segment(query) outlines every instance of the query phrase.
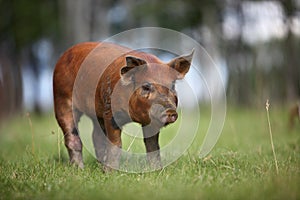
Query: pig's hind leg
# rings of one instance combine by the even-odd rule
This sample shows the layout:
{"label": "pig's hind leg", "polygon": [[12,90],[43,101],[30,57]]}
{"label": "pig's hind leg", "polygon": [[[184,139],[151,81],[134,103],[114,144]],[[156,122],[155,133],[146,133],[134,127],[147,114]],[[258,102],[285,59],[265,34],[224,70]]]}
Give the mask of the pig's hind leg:
{"label": "pig's hind leg", "polygon": [[84,167],[82,156],[82,144],[77,127],[77,124],[81,115],[83,114],[78,111],[72,111],[71,103],[69,103],[65,101],[59,101],[61,102],[56,102],[55,107],[55,112],[56,118],[63,132],[64,136],[65,145],[68,151],[70,160],[70,163],[75,164],[79,167],[82,168]]}

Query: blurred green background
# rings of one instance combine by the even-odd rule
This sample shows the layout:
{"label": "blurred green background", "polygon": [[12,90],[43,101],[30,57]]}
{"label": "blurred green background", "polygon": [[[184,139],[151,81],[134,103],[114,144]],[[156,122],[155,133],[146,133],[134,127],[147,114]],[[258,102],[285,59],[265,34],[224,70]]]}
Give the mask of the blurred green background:
{"label": "blurred green background", "polygon": [[[300,167],[300,123],[295,124],[294,129],[288,129],[289,109],[299,103],[300,91],[300,0],[264,1],[218,0],[151,0],[18,0],[0,0],[0,199],[151,199],[299,199]],[[132,174],[117,172],[106,174],[102,172],[94,157],[84,149],[85,170],[78,170],[68,165],[68,156],[63,144],[63,135],[57,124],[53,113],[52,74],[57,59],[67,48],[79,42],[104,40],[113,35],[132,28],[153,26],[167,28],[184,33],[202,45],[213,59],[220,71],[225,85],[227,100],[227,114],[222,134],[213,151],[203,159],[199,157],[199,151],[203,142],[204,133],[211,122],[211,110],[201,103],[211,103],[206,90],[197,91],[198,102],[201,108],[201,120],[198,134],[190,148],[176,161],[161,171]],[[273,132],[274,145],[277,156],[279,172],[275,170],[274,157],[270,143],[269,130],[265,107],[265,103],[268,98],[271,102],[270,113],[270,122]],[[123,133],[123,147],[129,151],[144,151],[142,139],[137,140],[130,150],[132,139]],[[176,131],[180,121],[162,130],[160,145],[165,145]],[[90,132],[92,127],[88,120],[84,117],[80,124],[80,132]],[[202,72],[204,77],[213,82],[215,77],[210,77],[209,66],[195,66]],[[149,37],[162,37],[149,35],[135,40],[145,40]],[[199,82],[190,81],[199,89]],[[190,119],[199,114],[191,112]]]}

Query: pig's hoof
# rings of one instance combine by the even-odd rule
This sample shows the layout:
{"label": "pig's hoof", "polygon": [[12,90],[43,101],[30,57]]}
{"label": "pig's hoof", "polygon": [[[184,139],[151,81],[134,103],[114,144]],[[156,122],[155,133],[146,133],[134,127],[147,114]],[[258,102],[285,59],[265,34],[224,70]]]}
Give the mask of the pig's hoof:
{"label": "pig's hoof", "polygon": [[84,164],[82,162],[78,164],[78,168],[83,169],[84,168]]}
{"label": "pig's hoof", "polygon": [[70,164],[79,168],[82,169],[84,168],[84,166],[83,162],[77,162],[73,160],[72,161],[71,159]]}
{"label": "pig's hoof", "polygon": [[84,167],[82,156],[82,155],[81,151],[77,151],[74,150],[69,152],[70,154],[70,163],[73,165],[77,166],[79,168],[83,169]]}
{"label": "pig's hoof", "polygon": [[114,171],[114,169],[110,167],[103,165],[102,169],[104,173],[110,173]]}
{"label": "pig's hoof", "polygon": [[153,170],[162,170],[163,168],[163,166],[161,162],[159,161],[153,161],[149,163],[150,165],[150,169]]}

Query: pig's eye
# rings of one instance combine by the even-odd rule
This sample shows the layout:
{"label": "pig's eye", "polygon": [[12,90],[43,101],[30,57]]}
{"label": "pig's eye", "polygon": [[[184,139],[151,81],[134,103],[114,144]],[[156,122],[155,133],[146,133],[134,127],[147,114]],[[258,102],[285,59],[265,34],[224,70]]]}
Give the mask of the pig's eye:
{"label": "pig's eye", "polygon": [[142,89],[147,92],[150,92],[152,88],[152,85],[151,84],[147,82],[146,84],[145,82],[142,86]]}

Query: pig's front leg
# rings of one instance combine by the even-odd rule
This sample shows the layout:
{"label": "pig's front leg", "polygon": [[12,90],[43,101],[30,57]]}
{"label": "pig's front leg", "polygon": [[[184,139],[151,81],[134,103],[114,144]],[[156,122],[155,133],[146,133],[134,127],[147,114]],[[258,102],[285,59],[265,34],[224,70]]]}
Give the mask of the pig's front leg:
{"label": "pig's front leg", "polygon": [[101,118],[97,118],[99,119],[94,119],[93,122],[94,128],[92,136],[95,150],[95,152],[97,159],[100,163],[104,164],[104,159],[106,155],[106,149],[107,139],[104,124],[104,120]]}
{"label": "pig's front leg", "polygon": [[104,159],[104,163],[105,167],[104,166],[104,171],[111,171],[111,169],[118,169],[120,160],[122,144],[121,139],[121,130],[117,128],[112,125],[112,120],[110,119],[105,119],[104,122],[106,132],[108,141],[107,140],[106,147],[106,154]]}
{"label": "pig's front leg", "polygon": [[147,128],[143,128],[144,140],[145,145],[147,154],[147,158],[150,165],[152,169],[161,169],[162,167],[161,159],[160,154],[159,139],[159,132],[155,134],[154,135],[148,132]]}

